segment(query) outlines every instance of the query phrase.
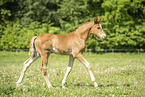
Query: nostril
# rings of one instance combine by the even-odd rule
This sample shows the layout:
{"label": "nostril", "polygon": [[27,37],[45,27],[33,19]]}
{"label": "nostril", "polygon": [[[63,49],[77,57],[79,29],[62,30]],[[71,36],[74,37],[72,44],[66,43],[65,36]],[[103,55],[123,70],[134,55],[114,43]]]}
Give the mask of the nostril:
{"label": "nostril", "polygon": [[106,39],[106,36],[104,35],[103,39]]}
{"label": "nostril", "polygon": [[102,35],[102,39],[105,40],[106,39],[106,35]]}

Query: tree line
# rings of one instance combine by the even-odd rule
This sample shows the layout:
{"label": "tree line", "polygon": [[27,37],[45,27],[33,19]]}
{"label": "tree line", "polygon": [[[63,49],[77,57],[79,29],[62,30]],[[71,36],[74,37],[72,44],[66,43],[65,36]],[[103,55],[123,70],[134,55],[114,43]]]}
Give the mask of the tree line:
{"label": "tree line", "polygon": [[13,49],[18,48],[25,49],[29,48],[29,45],[31,37],[45,33],[64,34],[69,33],[81,26],[86,22],[93,21],[96,16],[102,17],[101,24],[105,33],[107,34],[107,38],[104,42],[93,34],[86,44],[86,48],[91,49],[145,49],[145,0],[1,0],[0,3],[0,49]]}

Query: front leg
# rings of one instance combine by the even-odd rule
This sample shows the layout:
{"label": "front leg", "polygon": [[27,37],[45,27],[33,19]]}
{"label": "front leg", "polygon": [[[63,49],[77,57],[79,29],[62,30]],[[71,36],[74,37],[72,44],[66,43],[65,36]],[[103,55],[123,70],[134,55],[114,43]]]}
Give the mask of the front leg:
{"label": "front leg", "polygon": [[89,72],[91,77],[92,82],[94,83],[94,87],[97,88],[98,86],[98,84],[96,83],[94,75],[92,71],[91,67],[84,57],[83,57],[81,53],[77,55],[76,58],[85,65]]}

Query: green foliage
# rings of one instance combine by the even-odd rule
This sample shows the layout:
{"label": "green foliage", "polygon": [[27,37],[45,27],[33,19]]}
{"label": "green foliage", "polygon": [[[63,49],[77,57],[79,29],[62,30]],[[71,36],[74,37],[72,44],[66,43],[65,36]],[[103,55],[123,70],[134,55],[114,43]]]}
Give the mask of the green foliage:
{"label": "green foliage", "polygon": [[87,8],[87,2],[83,0],[78,0],[80,1],[76,0],[70,0],[72,1],[68,0],[63,0],[59,6],[60,6],[60,7],[57,12],[58,12],[59,18],[60,16],[59,23],[60,21],[60,26],[65,32],[66,33],[71,32],[78,28],[78,27],[82,25],[82,23],[83,23],[87,22],[83,20],[86,19],[86,15],[87,16],[89,12]]}
{"label": "green foliage", "polygon": [[63,0],[60,5],[60,10],[59,8],[58,12],[61,16],[61,18],[65,21],[70,22],[74,22],[74,19],[79,18],[84,18],[85,16],[88,12],[87,7],[87,3],[83,0],[78,0],[80,1],[76,0],[70,0],[72,1],[68,0]]}
{"label": "green foliage", "polygon": [[145,1],[141,0],[132,0],[134,1],[128,0],[105,0],[105,1],[102,5],[102,9],[103,7],[105,11],[105,15],[103,17],[103,24],[102,22],[103,27],[108,28],[104,30],[107,32],[107,40],[105,44],[108,44],[107,48],[144,48],[145,46],[145,44],[142,42],[145,42],[145,38],[144,33],[145,33],[144,24],[145,18],[144,20],[145,15],[144,10],[145,9],[144,4]]}
{"label": "green foliage", "polygon": [[1,21],[5,21],[9,16],[11,16],[10,10],[4,9],[0,9],[0,19]]}
{"label": "green foliage", "polygon": [[142,0],[132,0],[134,1],[128,0],[104,0],[106,1],[102,4],[102,8],[104,8],[105,12],[105,16],[106,18],[104,19],[108,19],[111,24],[113,23],[114,24],[118,24],[122,26],[133,26],[137,23],[138,24],[142,24],[140,23],[144,21],[141,20],[143,20],[145,13],[143,12],[144,8],[144,5]]}
{"label": "green foliage", "polygon": [[0,2],[0,6],[6,3],[7,2],[13,2],[15,0],[1,0]]}
{"label": "green foliage", "polygon": [[[53,21],[57,22],[56,19],[57,19],[55,15],[57,10],[58,9],[57,4],[59,4],[60,0],[16,0],[16,2],[18,5],[17,9],[19,10],[15,12],[15,15],[19,18],[21,18],[21,21],[23,25],[25,25],[31,23],[33,21],[37,21],[41,22],[46,21],[51,21],[55,22]],[[57,24],[56,22],[55,24]]]}
{"label": "green foliage", "polygon": [[13,23],[8,24],[4,31],[3,30],[4,35],[2,35],[2,37],[0,41],[0,48],[3,49],[24,49],[29,48],[30,41],[33,36],[37,36],[42,34],[45,33],[56,33],[59,28],[57,27],[52,27],[51,24],[46,23],[40,24],[42,23],[35,21],[37,22],[32,22],[31,24],[26,27],[21,27],[23,26],[19,23],[18,22],[13,24]]}
{"label": "green foliage", "polygon": [[[86,46],[87,48],[92,49],[109,49],[113,48],[124,49],[144,49],[145,47],[145,11],[145,0],[70,0],[34,0],[2,0],[0,3],[1,4],[0,8],[0,41],[3,41],[7,35],[9,35],[13,37],[13,35],[18,35],[18,36],[16,41],[17,42],[20,40],[22,43],[18,46],[4,47],[1,45],[1,48],[28,48],[28,42],[24,43],[25,39],[28,40],[31,38],[27,38],[27,35],[31,36],[35,35],[39,35],[43,33],[47,33],[64,34],[69,33],[75,30],[86,22],[93,21],[96,16],[101,17],[102,17],[101,24],[105,33],[107,34],[107,38],[105,41],[101,41],[100,39],[95,36],[91,36],[91,38],[87,41]],[[0,43],[0,44],[6,45],[5,43],[9,44],[9,43],[11,39],[7,39],[6,42],[4,42]],[[22,35],[24,38],[22,42],[21,39]],[[62,29],[56,32],[56,29],[60,29],[58,28]],[[54,27],[54,28],[50,25],[48,24],[51,23]],[[18,28],[14,26],[16,26],[17,24]],[[9,6],[13,5],[13,7]],[[26,32],[27,34],[23,33]],[[21,38],[18,39],[17,39],[19,37]],[[47,22],[50,21],[49,23]]]}

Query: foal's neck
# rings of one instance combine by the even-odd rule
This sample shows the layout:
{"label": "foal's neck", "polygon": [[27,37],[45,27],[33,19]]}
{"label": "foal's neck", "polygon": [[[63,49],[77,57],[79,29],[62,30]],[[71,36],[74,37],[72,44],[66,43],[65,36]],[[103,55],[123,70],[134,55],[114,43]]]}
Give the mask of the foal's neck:
{"label": "foal's neck", "polygon": [[77,29],[76,29],[75,33],[81,37],[79,38],[81,38],[86,41],[87,41],[88,37],[89,39],[90,33],[90,29],[93,27],[94,23],[93,21],[89,22],[88,22],[83,25]]}

